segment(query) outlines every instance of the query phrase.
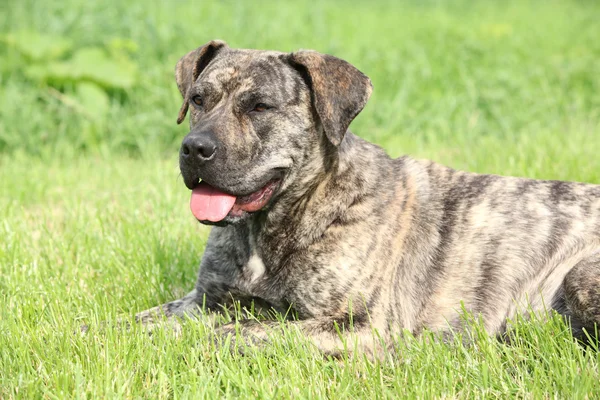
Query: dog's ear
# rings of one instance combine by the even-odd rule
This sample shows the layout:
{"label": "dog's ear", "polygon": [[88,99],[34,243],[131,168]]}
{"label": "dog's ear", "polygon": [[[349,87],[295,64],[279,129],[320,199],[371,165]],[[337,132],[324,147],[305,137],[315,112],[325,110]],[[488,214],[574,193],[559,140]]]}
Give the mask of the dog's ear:
{"label": "dog's ear", "polygon": [[313,94],[313,102],[316,110],[328,139],[333,145],[338,146],[341,142],[352,120],[362,111],[372,92],[372,85],[369,78],[349,63],[336,57],[308,50],[303,50],[291,54],[291,59],[293,66],[305,73]]}
{"label": "dog's ear", "polygon": [[218,40],[214,40],[188,53],[179,60],[175,69],[175,75],[178,88],[184,100],[179,112],[177,123],[180,124],[185,119],[189,106],[189,90],[200,74],[212,60],[221,49],[227,46],[225,42]]}

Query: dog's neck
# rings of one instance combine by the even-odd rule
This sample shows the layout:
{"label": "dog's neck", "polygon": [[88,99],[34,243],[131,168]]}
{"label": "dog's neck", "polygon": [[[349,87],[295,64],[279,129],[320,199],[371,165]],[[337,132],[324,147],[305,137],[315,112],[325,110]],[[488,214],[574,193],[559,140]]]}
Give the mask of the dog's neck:
{"label": "dog's neck", "polygon": [[[248,226],[255,239],[255,245],[260,248],[263,244],[269,246],[273,264],[277,264],[290,253],[307,247],[322,237],[331,225],[343,220],[348,209],[361,197],[375,193],[382,167],[391,160],[384,151],[376,146],[348,132],[339,147],[335,147],[328,143],[321,143],[311,151],[318,152],[319,157],[308,157],[309,161],[299,169],[295,180],[265,212],[258,213],[248,220]],[[370,163],[355,163],[359,159],[367,156],[373,158],[374,153],[377,159],[372,159]],[[365,147],[376,148],[380,151],[365,151]],[[372,174],[365,170],[365,165],[373,168]],[[356,165],[361,165],[361,171],[357,170]],[[373,177],[370,181],[364,177]]]}

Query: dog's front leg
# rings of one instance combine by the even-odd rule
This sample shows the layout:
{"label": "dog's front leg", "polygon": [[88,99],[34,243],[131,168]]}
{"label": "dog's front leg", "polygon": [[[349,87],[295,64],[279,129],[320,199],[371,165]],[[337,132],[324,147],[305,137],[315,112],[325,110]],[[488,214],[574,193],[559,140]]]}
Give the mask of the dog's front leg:
{"label": "dog's front leg", "polygon": [[[135,314],[135,321],[141,324],[150,332],[159,326],[171,327],[175,332],[180,333],[181,329],[180,319],[187,317],[196,318],[202,313],[203,301],[203,296],[198,294],[198,290],[194,290],[182,298]],[[116,326],[127,329],[131,327],[130,323],[125,319],[121,318],[116,321]],[[83,324],[80,329],[83,334],[87,333],[90,328],[88,324]],[[101,326],[106,326],[106,323],[101,323]]]}
{"label": "dog's front leg", "polygon": [[[227,324],[217,328],[217,334],[224,338],[230,336],[234,351],[244,352],[243,346],[268,346],[274,335],[281,335],[283,329],[297,329],[311,341],[324,355],[339,358],[344,354],[350,355],[357,351],[372,359],[381,359],[391,349],[387,334],[376,330],[368,323],[355,323],[350,327],[347,321],[337,320],[330,317],[317,318],[298,321],[288,321],[284,322],[274,321],[243,320]],[[238,338],[242,338],[242,343],[236,343],[235,332],[239,332]]]}
{"label": "dog's front leg", "polygon": [[237,265],[237,260],[240,256],[238,248],[244,248],[240,243],[244,240],[236,236],[236,231],[212,229],[201,263],[195,289],[182,298],[147,310],[139,313],[135,316],[136,321],[147,327],[152,328],[166,321],[177,329],[182,318],[190,317],[197,318],[202,314],[202,310],[219,313],[231,305],[238,296],[238,292],[232,283],[240,280],[240,271]]}
{"label": "dog's front leg", "polygon": [[196,318],[202,313],[202,299],[197,290],[195,289],[182,298],[138,313],[135,316],[136,322],[140,323],[145,327],[150,330],[161,324],[166,320],[173,328],[178,333],[181,329],[180,320],[185,317]]}
{"label": "dog's front leg", "polygon": [[200,313],[202,304],[198,304],[198,291],[195,289],[182,298],[141,312],[137,313],[135,317],[136,321],[145,325],[154,323],[165,318],[170,319],[176,317],[181,318],[186,317],[195,317]]}

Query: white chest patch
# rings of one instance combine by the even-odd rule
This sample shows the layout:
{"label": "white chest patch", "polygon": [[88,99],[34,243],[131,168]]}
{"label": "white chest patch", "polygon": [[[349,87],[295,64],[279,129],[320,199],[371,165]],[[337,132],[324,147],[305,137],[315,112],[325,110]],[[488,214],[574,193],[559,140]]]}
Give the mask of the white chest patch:
{"label": "white chest patch", "polygon": [[252,281],[255,281],[263,275],[265,271],[265,266],[261,258],[254,252],[250,257],[247,266],[248,271],[250,272]]}

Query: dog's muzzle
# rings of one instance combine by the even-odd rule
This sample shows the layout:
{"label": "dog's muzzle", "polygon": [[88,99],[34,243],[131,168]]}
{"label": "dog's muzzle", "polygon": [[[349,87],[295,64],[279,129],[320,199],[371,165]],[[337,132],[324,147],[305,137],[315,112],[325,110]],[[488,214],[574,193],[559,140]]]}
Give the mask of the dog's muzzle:
{"label": "dog's muzzle", "polygon": [[180,151],[180,157],[193,168],[195,163],[199,166],[213,159],[217,152],[217,143],[213,133],[207,132],[192,132],[183,139]]}

